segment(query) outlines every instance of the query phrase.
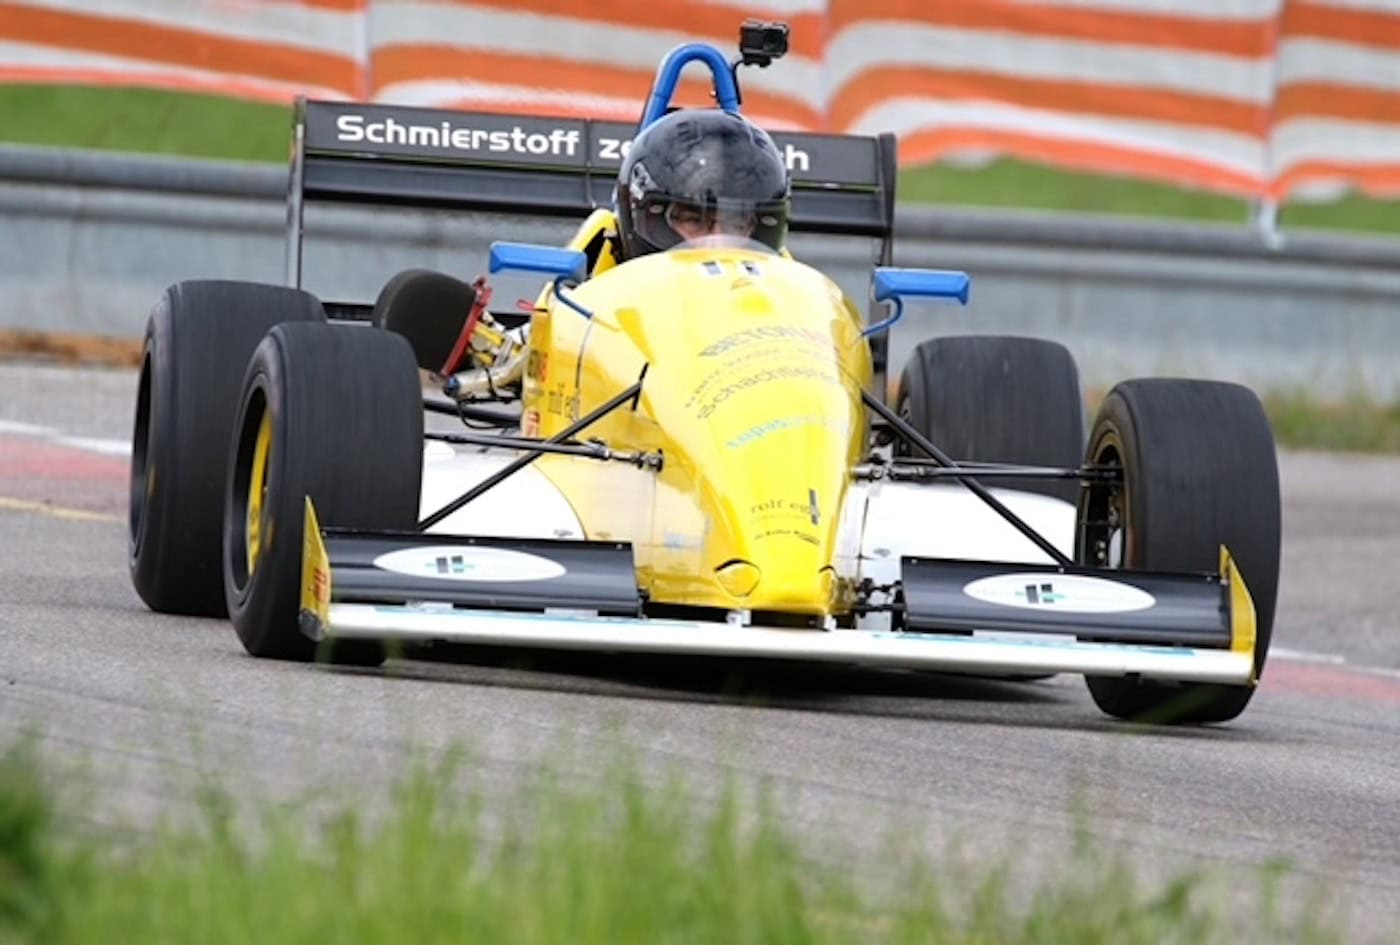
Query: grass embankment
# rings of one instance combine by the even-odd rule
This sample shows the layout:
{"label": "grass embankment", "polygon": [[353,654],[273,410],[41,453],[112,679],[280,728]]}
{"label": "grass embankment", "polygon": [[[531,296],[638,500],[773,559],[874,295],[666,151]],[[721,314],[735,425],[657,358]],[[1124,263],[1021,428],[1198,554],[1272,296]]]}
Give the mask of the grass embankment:
{"label": "grass embankment", "polygon": [[19,143],[260,161],[286,161],[289,151],[290,111],[288,107],[199,94],[145,89],[119,89],[66,86],[0,84],[0,114],[6,118],[0,129],[0,141]]}
{"label": "grass embankment", "polygon": [[1341,404],[1319,404],[1303,393],[1269,395],[1264,400],[1278,443],[1285,447],[1350,452],[1395,454],[1400,453],[1400,403],[1378,405],[1360,397]]}
{"label": "grass embankment", "polygon": [[[483,804],[463,795],[450,766],[405,777],[386,810],[364,817],[351,805],[316,819],[287,808],[266,808],[244,833],[228,799],[207,793],[200,822],[117,839],[72,830],[54,802],[31,743],[0,757],[0,941],[21,944],[127,941],[149,943],[456,942],[571,943],[959,943],[1117,945],[1340,941],[1311,911],[1283,920],[1274,901],[1279,871],[1259,872],[1260,899],[1227,923],[1223,901],[1238,894],[1242,877],[1183,876],[1152,890],[1140,885],[1125,864],[1067,852],[1067,861],[1044,872],[1057,878],[1032,896],[1012,896],[1004,869],[942,881],[934,869],[915,858],[879,902],[851,879],[851,871],[813,864],[784,830],[771,804],[742,804],[738,790],[725,791],[718,803],[702,804],[681,785],[650,793],[627,775],[608,776],[601,787],[579,793],[545,782],[532,786],[486,830]],[[811,839],[830,855],[830,841]]]}
{"label": "grass embankment", "polygon": [[[286,159],[290,115],[288,107],[185,92],[39,85],[0,85],[0,115],[6,116],[0,139],[15,142],[279,162]],[[1247,202],[1204,192],[1124,178],[1073,173],[1023,161],[1003,159],[975,169],[941,165],[906,169],[898,186],[903,199],[926,202],[1078,212],[1126,214],[1221,222],[1246,222],[1250,216]],[[1292,203],[1283,209],[1283,222],[1290,225],[1400,234],[1400,202],[1350,196],[1327,204]]]}

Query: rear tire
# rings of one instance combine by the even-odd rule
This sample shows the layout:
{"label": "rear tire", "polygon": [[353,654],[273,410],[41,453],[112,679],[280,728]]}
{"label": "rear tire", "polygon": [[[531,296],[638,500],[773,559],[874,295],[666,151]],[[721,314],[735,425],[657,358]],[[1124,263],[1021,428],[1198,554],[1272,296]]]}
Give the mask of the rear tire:
{"label": "rear tire", "polygon": [[[924,341],[916,347],[902,374],[896,406],[899,413],[938,447],[957,461],[1075,468],[1080,463],[1084,442],[1084,410],[1077,367],[1071,354],[1063,345],[1047,340],[1006,336],[955,336]],[[1009,487],[1074,501],[1079,490],[1074,480],[1015,480]],[[910,449],[900,441],[907,456]]]}
{"label": "rear tire", "polygon": [[[383,531],[411,531],[416,527],[423,460],[423,412],[419,377],[410,344],[398,335],[372,328],[326,325],[282,325],[268,333],[249,362],[226,483],[224,534],[224,584],[230,617],[246,650],[254,656],[307,661],[318,656],[318,644],[300,631],[299,616],[305,499],[311,498],[321,526]],[[324,658],[376,666],[386,655],[379,643],[342,644]]]}
{"label": "rear tire", "polygon": [[[1149,379],[1124,382],[1111,389],[1096,416],[1088,449],[1087,463],[1120,467],[1123,477],[1121,488],[1100,484],[1086,485],[1080,497],[1075,560],[1086,565],[1183,572],[1216,572],[1222,543],[1229,549],[1254,600],[1256,615],[1256,677],[1262,673],[1271,640],[1279,576],[1281,513],[1276,449],[1270,425],[1257,395],[1237,384],[1185,379]],[[1097,706],[1117,718],[1174,723],[1218,723],[1238,717],[1251,699],[1255,686],[1193,685],[1090,676],[1086,682]]]}
{"label": "rear tire", "polygon": [[374,325],[404,336],[412,346],[418,366],[429,372],[440,373],[451,355],[476,299],[476,291],[472,285],[447,275],[430,270],[414,269],[398,273],[385,284],[372,309],[371,320]]}
{"label": "rear tire", "polygon": [[134,424],[130,481],[128,547],[130,577],[139,596],[154,611],[197,616],[225,616],[221,562],[224,482],[240,387],[251,354],[268,330],[281,322],[323,322],[326,318],[320,302],[309,293],[287,287],[228,281],[186,281],[167,288],[148,318]]}

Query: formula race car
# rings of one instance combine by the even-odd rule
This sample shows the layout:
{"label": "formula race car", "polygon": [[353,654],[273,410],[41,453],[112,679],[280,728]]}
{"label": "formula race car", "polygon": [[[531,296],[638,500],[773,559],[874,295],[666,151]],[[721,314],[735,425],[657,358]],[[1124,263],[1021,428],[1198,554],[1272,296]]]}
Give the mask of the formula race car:
{"label": "formula race car", "polygon": [[[747,23],[739,60],[701,43],[677,47],[662,63],[638,125],[329,102],[297,103],[289,201],[288,286],[198,280],[170,286],[150,314],[136,409],[131,480],[130,569],[139,596],[158,612],[230,616],[245,649],[256,656],[378,664],[395,641],[777,658],[1008,677],[1084,674],[1095,703],[1112,716],[1163,721],[1224,721],[1239,715],[1253,694],[1269,648],[1279,570],[1279,486],[1273,437],[1257,396],[1237,385],[1188,379],[1128,380],[1109,391],[1086,435],[1078,371],[1067,349],[1049,340],[992,336],[938,337],[921,342],[893,385],[884,382],[885,333],[909,299],[968,300],[965,273],[892,267],[894,138],[761,132],[741,115],[737,67],[778,58],[785,31]],[[310,198],[586,218],[567,246],[494,243],[489,273],[524,273],[542,288],[528,312],[491,309],[492,282],[414,269],[391,278],[374,303],[323,302],[300,288],[303,206]],[[790,230],[879,240],[870,313],[787,250]],[[682,66],[697,61],[711,70],[716,108],[670,108]]]}

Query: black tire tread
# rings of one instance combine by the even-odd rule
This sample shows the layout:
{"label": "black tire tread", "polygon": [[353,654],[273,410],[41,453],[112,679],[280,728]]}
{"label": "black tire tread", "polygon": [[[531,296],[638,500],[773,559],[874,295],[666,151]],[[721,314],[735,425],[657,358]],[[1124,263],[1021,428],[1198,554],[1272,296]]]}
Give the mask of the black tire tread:
{"label": "black tire tread", "polygon": [[[1084,441],[1084,409],[1078,373],[1072,354],[1060,343],[1044,339],[990,335],[969,335],[930,339],[916,346],[901,377],[898,402],[913,425],[954,460],[1077,468],[1081,459]],[[1015,488],[1075,501],[1078,485],[1070,480],[1019,481]]]}
{"label": "black tire tread", "polygon": [[[222,617],[226,614],[221,564],[223,482],[241,385],[249,357],[267,331],[277,323],[295,321],[320,322],[326,318],[320,302],[307,292],[287,287],[235,281],[205,280],[183,282],[167,287],[148,318],[142,378],[148,397],[138,399],[137,410],[147,409],[145,454],[140,443],[133,444],[128,563],[136,592],[152,610],[175,614]],[[140,434],[143,418],[138,415],[135,430]]]}
{"label": "black tire tread", "polygon": [[[422,390],[411,346],[402,336],[373,328],[301,324],[280,326],[270,331],[249,362],[238,427],[240,437],[253,419],[248,412],[258,390],[265,397],[274,425],[263,533],[273,536],[250,580],[240,582],[230,561],[244,548],[241,517],[247,501],[236,496],[237,468],[231,468],[227,480],[224,580],[230,614],[245,649],[255,656],[297,660],[316,659],[318,646],[298,628],[304,501],[309,495],[323,527],[406,531],[415,529],[418,514],[423,452]],[[332,654],[332,658],[361,663],[382,662],[383,647],[363,646]],[[235,448],[234,466],[242,460]]]}
{"label": "black tire tread", "polygon": [[[1262,673],[1272,635],[1277,597],[1281,532],[1281,509],[1276,449],[1270,424],[1259,398],[1248,388],[1228,382],[1166,378],[1132,380],[1113,387],[1096,416],[1089,453],[1106,430],[1113,430],[1123,445],[1133,532],[1128,551],[1131,567],[1163,571],[1214,572],[1219,568],[1219,545],[1228,546],[1255,601],[1257,635],[1256,672]],[[1208,685],[1177,685],[1108,678],[1091,678],[1088,685],[1095,701],[1104,712],[1119,718],[1192,723],[1224,722],[1239,716],[1250,700],[1255,688]]]}

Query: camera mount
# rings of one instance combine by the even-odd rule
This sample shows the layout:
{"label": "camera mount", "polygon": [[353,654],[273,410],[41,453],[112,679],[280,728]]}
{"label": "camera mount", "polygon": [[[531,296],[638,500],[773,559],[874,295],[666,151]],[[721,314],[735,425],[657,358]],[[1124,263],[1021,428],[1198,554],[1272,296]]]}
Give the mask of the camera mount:
{"label": "camera mount", "polygon": [[740,66],[755,66],[765,68],[788,52],[790,27],[787,23],[762,21],[750,18],[741,23],[739,34],[739,56],[730,63],[736,90],[738,94],[738,70]]}

